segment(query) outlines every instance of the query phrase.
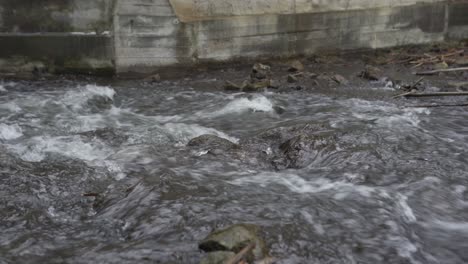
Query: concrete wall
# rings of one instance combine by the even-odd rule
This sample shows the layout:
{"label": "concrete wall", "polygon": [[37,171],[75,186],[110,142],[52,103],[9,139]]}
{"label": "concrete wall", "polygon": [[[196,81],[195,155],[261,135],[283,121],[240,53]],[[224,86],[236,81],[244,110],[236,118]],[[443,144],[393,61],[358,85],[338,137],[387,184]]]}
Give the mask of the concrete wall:
{"label": "concrete wall", "polygon": [[47,70],[57,72],[89,72],[93,73],[104,72],[113,72],[115,68],[113,46],[114,46],[112,34],[114,4],[114,0],[0,0],[0,72],[17,72],[35,70]]}
{"label": "concrete wall", "polygon": [[1,58],[10,57],[25,57],[40,61],[46,60],[56,68],[65,69],[114,69],[119,73],[137,72],[141,73],[154,71],[161,67],[178,66],[191,66],[199,63],[274,57],[284,57],[311,54],[326,49],[338,50],[391,47],[400,45],[419,44],[454,39],[468,38],[468,0],[285,0],[68,0],[0,0],[0,70],[4,67]]}
{"label": "concrete wall", "polygon": [[424,0],[250,0],[237,1],[221,0],[122,0],[117,7],[116,32],[117,72],[139,71],[150,71],[160,67],[179,65],[183,66],[207,62],[220,62],[229,60],[292,56],[312,54],[321,50],[344,50],[366,48],[380,48],[412,44],[421,44],[452,39],[468,38],[468,1]]}

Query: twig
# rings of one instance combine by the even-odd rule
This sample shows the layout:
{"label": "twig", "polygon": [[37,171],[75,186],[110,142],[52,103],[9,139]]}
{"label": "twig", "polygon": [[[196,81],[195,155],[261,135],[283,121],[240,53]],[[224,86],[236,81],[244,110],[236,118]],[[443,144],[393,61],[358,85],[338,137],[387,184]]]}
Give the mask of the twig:
{"label": "twig", "polygon": [[439,105],[420,105],[410,106],[406,106],[404,107],[413,108],[430,108],[447,107],[461,107],[468,106],[468,103],[463,103],[465,104],[453,104],[443,105],[437,104]]}
{"label": "twig", "polygon": [[419,72],[414,73],[417,75],[432,75],[443,72],[447,72],[464,71],[468,71],[468,67],[458,67],[460,68],[456,68],[442,69],[429,71]]}
{"label": "twig", "polygon": [[407,96],[411,94],[412,94],[416,93],[412,91],[410,92],[409,92],[397,95],[392,97],[393,98],[403,97]]}
{"label": "twig", "polygon": [[410,86],[411,89],[416,88],[418,84],[419,85],[424,79],[424,77],[422,77],[418,79],[414,84]]}
{"label": "twig", "polygon": [[410,93],[401,95],[401,96],[410,97],[431,97],[450,96],[468,96],[468,92],[435,92],[433,93]]}
{"label": "twig", "polygon": [[251,243],[248,245],[238,253],[226,262],[225,264],[237,264],[251,251],[255,248],[256,244],[255,243]]}

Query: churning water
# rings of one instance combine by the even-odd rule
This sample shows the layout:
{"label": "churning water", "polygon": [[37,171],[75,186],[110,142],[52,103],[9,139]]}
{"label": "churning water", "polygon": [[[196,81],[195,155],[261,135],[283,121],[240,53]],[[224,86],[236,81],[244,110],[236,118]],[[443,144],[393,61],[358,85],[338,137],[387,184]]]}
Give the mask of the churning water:
{"label": "churning water", "polygon": [[[197,263],[201,256],[196,244],[214,229],[234,223],[251,223],[261,226],[271,254],[284,263],[468,263],[468,112],[462,108],[433,109],[404,107],[395,102],[347,97],[332,97],[304,91],[288,93],[230,94],[208,89],[199,91],[186,87],[140,87],[130,83],[102,86],[77,82],[9,83],[0,84],[0,263]],[[215,135],[237,143],[247,141],[263,131],[277,127],[320,123],[329,126],[329,133],[336,133],[336,146],[331,150],[321,152],[304,167],[278,170],[255,162],[254,153],[237,159],[224,155],[210,155],[207,150],[191,148],[186,144],[192,139],[203,134]],[[269,155],[274,146],[257,146]]]}

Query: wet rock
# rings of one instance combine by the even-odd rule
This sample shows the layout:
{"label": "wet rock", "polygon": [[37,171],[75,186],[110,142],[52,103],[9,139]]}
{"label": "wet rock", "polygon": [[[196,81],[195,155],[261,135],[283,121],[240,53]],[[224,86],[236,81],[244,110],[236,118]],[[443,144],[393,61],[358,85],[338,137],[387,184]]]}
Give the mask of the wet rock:
{"label": "wet rock", "polygon": [[435,70],[446,69],[450,66],[445,62],[444,61],[433,65],[433,67]]}
{"label": "wet rock", "polygon": [[187,146],[192,147],[199,147],[215,149],[229,150],[233,149],[237,149],[239,146],[236,144],[228,140],[214,135],[210,135],[206,134],[207,135],[202,135],[198,137],[194,138],[188,142]]}
{"label": "wet rock", "polygon": [[365,67],[365,68],[358,76],[365,79],[372,81],[377,81],[383,77],[382,75],[382,71],[379,69],[375,67],[369,65]]}
{"label": "wet rock", "polygon": [[330,78],[337,83],[343,85],[347,85],[349,82],[346,78],[341,75],[337,74],[334,75]]}
{"label": "wet rock", "polygon": [[117,133],[117,131],[111,128],[103,128],[101,129],[96,129],[96,130],[79,133],[79,135],[85,137],[90,140],[95,139],[99,139],[114,146],[119,146],[124,143],[128,140],[128,136],[126,135],[121,134]]}
{"label": "wet rock", "polygon": [[323,150],[327,149],[331,150],[335,149],[335,140],[331,137],[319,135],[309,135],[303,134],[294,137],[281,144],[279,148],[282,152],[283,156],[278,157],[273,161],[275,168],[279,169],[294,168],[301,168],[305,167],[311,163]]}
{"label": "wet rock", "polygon": [[280,115],[285,113],[286,111],[287,110],[283,107],[279,106],[274,106],[273,109],[274,109],[276,113]]}
{"label": "wet rock", "polygon": [[240,85],[238,85],[230,81],[226,81],[224,85],[224,89],[228,91],[240,91],[242,90],[242,86]]}
{"label": "wet rock", "polygon": [[259,229],[257,226],[248,224],[236,224],[221,230],[216,231],[207,236],[204,240],[199,243],[199,248],[205,252],[230,251],[237,253],[251,243],[255,243],[255,247],[252,252],[251,260],[255,259],[259,260],[267,256],[267,252],[264,241],[259,237]]}
{"label": "wet rock", "polygon": [[211,252],[206,255],[201,261],[200,264],[224,264],[228,261],[235,256],[235,253],[231,251],[214,251],[216,252]]}
{"label": "wet rock", "polygon": [[89,108],[91,112],[96,113],[102,112],[102,111],[111,109],[113,105],[113,99],[106,96],[96,95],[95,95],[86,102],[88,103],[86,103]]}
{"label": "wet rock", "polygon": [[252,69],[251,76],[252,79],[265,79],[270,77],[271,75],[271,67],[267,65],[259,63],[256,63],[253,67]]}
{"label": "wet rock", "polygon": [[291,72],[299,72],[304,70],[304,65],[300,62],[302,61],[297,60],[293,60],[293,61],[289,63],[289,67],[288,71]]}

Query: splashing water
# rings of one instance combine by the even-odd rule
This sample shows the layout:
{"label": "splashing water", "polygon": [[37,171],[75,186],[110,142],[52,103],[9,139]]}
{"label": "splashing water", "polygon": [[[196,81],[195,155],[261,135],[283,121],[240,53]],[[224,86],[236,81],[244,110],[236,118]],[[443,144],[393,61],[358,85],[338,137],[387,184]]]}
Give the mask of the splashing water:
{"label": "splashing water", "polygon": [[[154,88],[126,82],[106,86],[79,83],[41,82],[1,84],[4,89],[0,95],[0,229],[0,263],[199,263],[201,256],[196,244],[215,227],[244,222],[261,226],[272,254],[281,263],[468,263],[468,233],[467,186],[468,113],[461,109],[407,109],[393,102],[342,97],[333,98],[313,93],[226,94],[218,91],[198,92],[188,87]],[[296,168],[281,168],[272,166],[282,159],[307,158],[318,156],[310,165]],[[190,140],[205,134],[218,136],[216,143],[199,148],[187,145]],[[330,135],[329,146],[314,150],[321,141],[314,141],[318,135]],[[281,146],[295,134],[306,140],[287,148]],[[286,108],[283,114],[274,113],[277,106]],[[307,134],[314,127],[319,127],[317,133]]]}

